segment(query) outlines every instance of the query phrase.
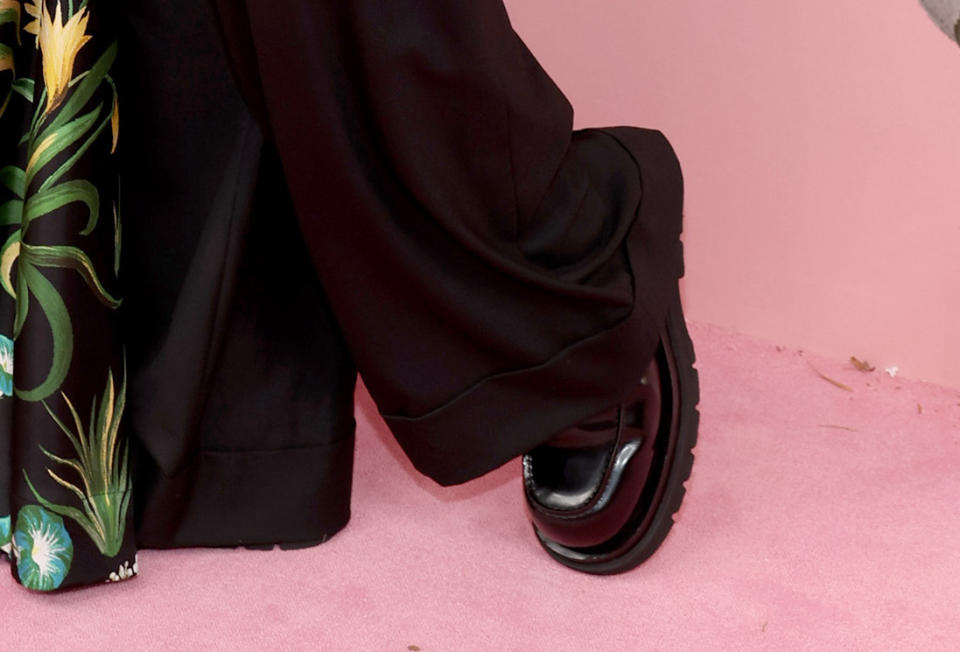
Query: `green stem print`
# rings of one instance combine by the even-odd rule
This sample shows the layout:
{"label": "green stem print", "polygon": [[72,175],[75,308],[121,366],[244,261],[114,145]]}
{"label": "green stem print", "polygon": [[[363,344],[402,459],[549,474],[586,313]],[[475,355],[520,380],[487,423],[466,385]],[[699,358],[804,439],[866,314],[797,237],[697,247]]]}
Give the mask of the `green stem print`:
{"label": "green stem print", "polygon": [[49,459],[72,470],[79,478],[82,487],[65,479],[48,468],[47,472],[53,480],[76,495],[82,508],[51,503],[41,496],[24,470],[24,477],[37,500],[48,510],[71,519],[81,526],[105,556],[114,558],[121,548],[132,486],[127,467],[128,447],[122,446],[118,436],[118,430],[125,405],[126,387],[126,371],[118,393],[116,392],[112,372],[108,370],[106,386],[102,399],[93,398],[90,420],[86,435],[79,415],[68,397],[60,393],[72,417],[72,430],[44,403],[46,410],[72,444],[77,456],[69,459],[55,455],[41,446],[41,450]]}
{"label": "green stem print", "polygon": [[[46,378],[33,388],[15,388],[16,397],[29,401],[41,401],[55,393],[65,381],[73,355],[73,328],[70,315],[56,287],[40,272],[41,268],[71,269],[77,272],[99,302],[113,310],[122,303],[104,287],[89,256],[78,247],[60,244],[30,245],[25,238],[32,223],[70,204],[82,203],[89,215],[80,235],[90,235],[98,224],[100,209],[100,196],[96,186],[85,179],[61,180],[96,141],[109,123],[116,148],[118,105],[116,87],[108,73],[116,57],[117,47],[115,43],[103,53],[90,69],[71,77],[77,52],[91,39],[85,32],[88,18],[85,2],[64,21],[59,2],[52,18],[45,5],[27,7],[28,13],[38,19],[44,27],[31,32],[32,23],[23,29],[37,35],[37,42],[42,54],[44,89],[37,103],[30,129],[22,141],[28,145],[25,168],[9,165],[0,169],[0,183],[12,192],[15,198],[0,205],[0,225],[19,225],[0,248],[0,287],[17,302],[12,337],[18,337],[28,316],[31,295],[49,324],[53,342],[51,363]],[[101,88],[109,88],[110,102],[102,101],[83,113]],[[33,85],[20,84],[19,88],[33,100]],[[71,154],[54,169],[47,169],[69,149]],[[0,0],[0,23],[5,19],[5,0]],[[3,53],[0,49],[0,71],[3,67]]]}

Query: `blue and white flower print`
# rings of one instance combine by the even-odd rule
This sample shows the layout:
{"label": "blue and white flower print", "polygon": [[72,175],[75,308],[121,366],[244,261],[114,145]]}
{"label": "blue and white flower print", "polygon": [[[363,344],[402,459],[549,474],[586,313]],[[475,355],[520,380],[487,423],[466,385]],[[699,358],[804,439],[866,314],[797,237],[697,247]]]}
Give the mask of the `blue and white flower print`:
{"label": "blue and white flower print", "polygon": [[0,517],[0,552],[6,553],[9,557],[11,553],[11,517],[8,515]]}
{"label": "blue and white flower print", "polygon": [[64,580],[71,566],[74,549],[72,541],[60,517],[51,513],[37,505],[29,505],[20,509],[13,534],[13,552],[17,562],[17,569],[20,582],[27,588],[43,591],[50,591],[59,587]]}
{"label": "blue and white flower print", "polygon": [[0,333],[0,396],[13,396],[13,362],[14,346],[13,341]]}

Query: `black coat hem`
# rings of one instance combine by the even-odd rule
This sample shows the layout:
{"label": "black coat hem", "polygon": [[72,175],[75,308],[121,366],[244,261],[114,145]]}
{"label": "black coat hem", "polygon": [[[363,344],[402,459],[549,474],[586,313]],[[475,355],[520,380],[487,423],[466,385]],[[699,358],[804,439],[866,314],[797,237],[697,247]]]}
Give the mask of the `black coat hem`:
{"label": "black coat hem", "polygon": [[150,459],[141,458],[141,468],[137,470],[136,535],[138,548],[227,547],[317,543],[328,539],[349,522],[354,443],[353,433],[346,437],[330,443],[312,446],[250,451],[200,451],[182,471],[166,477]]}

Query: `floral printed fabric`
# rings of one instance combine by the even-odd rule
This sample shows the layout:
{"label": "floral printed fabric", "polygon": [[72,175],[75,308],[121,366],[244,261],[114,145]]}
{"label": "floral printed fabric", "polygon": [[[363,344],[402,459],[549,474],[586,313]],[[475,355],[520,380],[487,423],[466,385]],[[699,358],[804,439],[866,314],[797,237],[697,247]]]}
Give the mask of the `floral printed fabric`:
{"label": "floral printed fabric", "polygon": [[13,357],[14,345],[12,340],[4,335],[0,334],[0,398],[5,396],[9,397],[13,396]]}
{"label": "floral printed fabric", "polygon": [[11,550],[11,524],[9,516],[0,517],[0,551],[9,555]]}
{"label": "floral printed fabric", "polygon": [[10,560],[13,576],[27,588],[44,591],[127,578],[137,574],[132,531],[131,482],[123,423],[126,395],[124,355],[116,324],[119,307],[120,223],[118,164],[120,131],[118,87],[113,75],[117,54],[114,6],[101,0],[0,0],[0,443],[0,548]]}
{"label": "floral printed fabric", "polygon": [[73,557],[73,543],[60,518],[35,505],[31,505],[20,510],[13,538],[13,551],[20,581],[28,588],[45,591],[52,590],[60,586],[69,571]]}

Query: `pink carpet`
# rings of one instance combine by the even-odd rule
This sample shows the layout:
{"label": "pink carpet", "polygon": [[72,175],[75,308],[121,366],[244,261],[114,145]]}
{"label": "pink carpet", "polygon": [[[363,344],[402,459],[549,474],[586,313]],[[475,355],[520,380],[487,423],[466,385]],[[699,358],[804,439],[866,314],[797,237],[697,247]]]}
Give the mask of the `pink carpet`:
{"label": "pink carpet", "polygon": [[[8,579],[0,579],[0,650],[357,650],[374,651],[605,650],[876,649],[925,650],[960,648],[957,607],[960,602],[960,392],[875,372],[864,374],[846,362],[831,361],[701,325],[692,325],[703,389],[700,443],[686,502],[664,547],[642,567],[622,577],[594,578],[563,569],[541,552],[525,519],[516,462],[467,486],[444,490],[417,476],[392,441],[365,393],[358,394],[358,441],[353,522],[329,543],[302,552],[198,550],[140,552],[140,576],[131,582],[53,595],[32,594]],[[813,368],[853,389],[848,392],[821,378]]]}

